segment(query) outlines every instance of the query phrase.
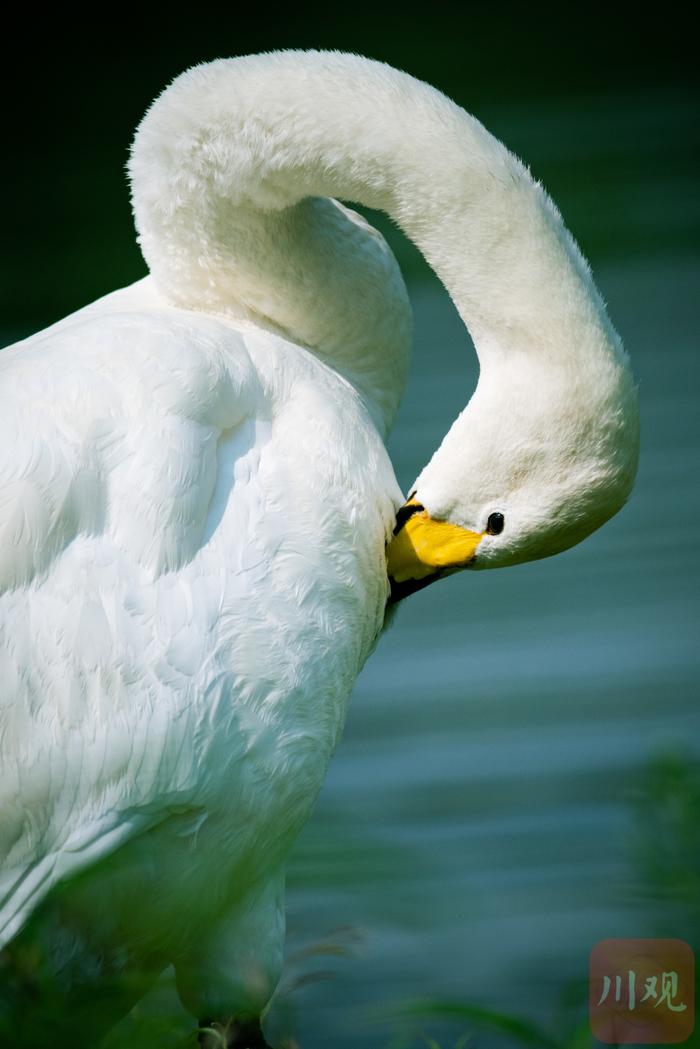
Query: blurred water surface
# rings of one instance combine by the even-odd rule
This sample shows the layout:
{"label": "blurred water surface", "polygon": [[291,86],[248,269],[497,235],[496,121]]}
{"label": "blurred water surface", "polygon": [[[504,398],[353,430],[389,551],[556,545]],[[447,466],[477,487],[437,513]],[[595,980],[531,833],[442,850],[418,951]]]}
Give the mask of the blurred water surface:
{"label": "blurred water surface", "polygon": [[[655,754],[679,754],[693,765],[698,756],[698,585],[700,578],[698,455],[700,444],[698,329],[698,201],[690,191],[696,175],[689,136],[691,96],[671,91],[648,97],[622,91],[480,114],[489,127],[525,158],[549,188],[592,262],[599,285],[632,357],[641,392],[643,443],[638,485],[626,510],[583,545],[553,559],[498,572],[466,573],[443,581],[407,600],[358,681],[345,733],[313,817],[293,852],[288,882],[289,964],[286,985],[303,976],[302,986],[280,994],[270,1016],[270,1031],[294,1032],[302,1049],[380,1049],[396,1036],[397,1024],[382,1015],[389,1005],[429,996],[473,1002],[549,1022],[565,990],[585,978],[589,948],[602,937],[648,935],[663,926],[666,935],[691,936],[681,909],[661,910],[632,891],[636,867],[631,849],[641,818],[631,803]],[[416,348],[410,386],[390,445],[398,476],[406,490],[468,398],[477,376],[474,354],[453,307],[435,280],[427,279],[404,244],[397,249],[409,269],[416,324]],[[129,1023],[109,1044],[128,1044]],[[464,1026],[454,1025],[444,1033],[446,1047]],[[482,1045],[512,1044],[495,1036]],[[428,1020],[415,1031],[434,1031]]]}
{"label": "blurred water surface", "polygon": [[[700,493],[697,481],[700,423],[698,198],[691,194],[693,142],[687,139],[688,100],[682,95],[651,98],[620,94],[491,115],[487,125],[547,176],[547,184],[593,261],[596,279],[633,360],[642,402],[642,453],[638,484],[626,509],[583,545],[555,558],[502,571],[466,573],[442,581],[408,600],[359,679],[345,733],[317,809],[292,858],[289,898],[290,938],[322,937],[339,924],[357,926],[364,934],[357,958],[336,964],[334,981],[311,984],[299,995],[299,1040],[304,1049],[386,1045],[382,1027],[362,1011],[369,1005],[432,996],[470,1001],[547,1021],[568,986],[586,978],[589,948],[600,938],[659,934],[657,909],[631,891],[636,873],[632,847],[641,816],[631,803],[654,755],[678,754],[695,763],[700,739],[698,614]],[[409,388],[390,446],[399,479],[406,491],[477,382],[476,360],[454,309],[437,282],[419,281],[412,286],[417,341]],[[692,937],[684,912],[659,917],[666,935]]]}

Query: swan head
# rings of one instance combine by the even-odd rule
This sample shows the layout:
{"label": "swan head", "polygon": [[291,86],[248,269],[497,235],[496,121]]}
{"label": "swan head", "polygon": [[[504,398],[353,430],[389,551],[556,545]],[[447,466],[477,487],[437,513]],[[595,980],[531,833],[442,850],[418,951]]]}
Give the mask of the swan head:
{"label": "swan head", "polygon": [[624,505],[634,482],[638,462],[639,432],[636,388],[619,338],[612,329],[598,333],[578,355],[532,355],[524,352],[482,359],[481,377],[473,396],[414,485],[408,500],[399,511],[387,554],[392,602],[445,575],[464,569],[495,568],[547,557],[572,547],[602,525]]}

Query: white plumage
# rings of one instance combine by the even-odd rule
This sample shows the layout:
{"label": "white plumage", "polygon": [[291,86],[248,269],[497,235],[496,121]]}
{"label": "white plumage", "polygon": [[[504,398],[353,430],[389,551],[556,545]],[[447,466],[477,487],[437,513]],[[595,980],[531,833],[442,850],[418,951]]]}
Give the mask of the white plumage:
{"label": "white plumage", "polygon": [[[136,222],[151,275],[0,354],[0,802],[0,946],[18,936],[34,913],[32,932],[65,985],[93,979],[135,967],[150,977],[174,962],[184,1003],[198,1016],[257,1017],[274,989],[282,961],[284,857],[312,807],[342,727],[350,689],[382,628],[389,589],[385,552],[401,497],[384,445],[405,381],[411,325],[404,284],[384,239],[332,196],[387,209],[421,248],[449,289],[474,338],[483,368],[477,392],[416,484],[415,497],[429,515],[478,537],[477,568],[544,556],[579,540],[622,506],[633,481],[637,454],[636,400],[628,365],[585,265],[550,201],[518,162],[475,121],[433,89],[378,63],[348,55],[292,52],[212,63],[183,74],[152,107],[137,134],[131,165]],[[485,524],[495,510],[506,516],[502,535]]]}

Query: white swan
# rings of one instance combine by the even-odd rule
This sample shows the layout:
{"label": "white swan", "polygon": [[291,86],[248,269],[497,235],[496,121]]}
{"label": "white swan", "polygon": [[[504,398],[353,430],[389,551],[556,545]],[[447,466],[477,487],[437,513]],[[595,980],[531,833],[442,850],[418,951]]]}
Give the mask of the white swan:
{"label": "white swan", "polygon": [[[100,1018],[80,1021],[83,1042],[115,1018],[97,992],[125,968],[141,972],[135,995],[167,964],[174,963],[182,1001],[198,1018],[235,1019],[230,1044],[263,1044],[256,1021],[275,987],[282,961],[284,858],[313,805],[341,730],[352,684],[382,630],[389,587],[384,543],[396,598],[456,568],[493,567],[546,556],[578,542],[623,506],[634,480],[638,445],[636,395],[628,363],[583,259],[552,203],[520,163],[471,116],[429,86],[377,62],[341,53],[287,52],[213,62],[184,73],[157,100],[138,129],[130,165],[136,223],[150,275],[0,354],[0,644],[1,716],[0,945],[30,937],[66,988],[93,980]],[[419,247],[449,290],[474,340],[482,369],[476,392],[418,479],[405,509],[384,445],[405,381],[411,325],[405,289],[394,258],[379,234],[333,196],[386,210]]]}

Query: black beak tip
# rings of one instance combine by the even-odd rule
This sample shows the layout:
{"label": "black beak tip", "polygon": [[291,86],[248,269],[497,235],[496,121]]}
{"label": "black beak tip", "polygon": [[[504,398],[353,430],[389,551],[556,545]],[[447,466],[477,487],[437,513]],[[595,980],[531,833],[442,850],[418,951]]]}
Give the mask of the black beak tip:
{"label": "black beak tip", "polygon": [[408,520],[416,514],[424,511],[424,506],[419,503],[410,503],[406,502],[397,512],[396,517],[396,523],[393,532],[394,536],[398,535]]}

